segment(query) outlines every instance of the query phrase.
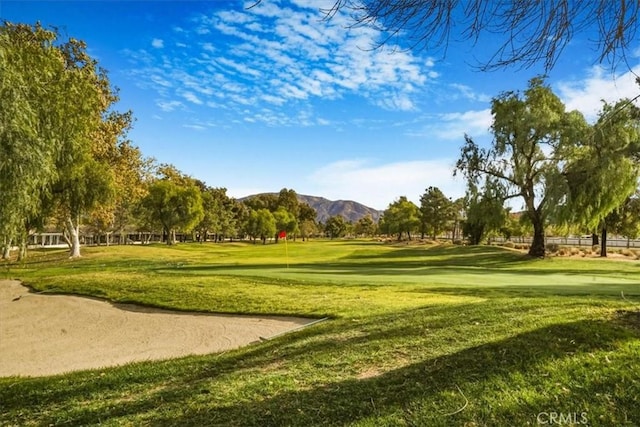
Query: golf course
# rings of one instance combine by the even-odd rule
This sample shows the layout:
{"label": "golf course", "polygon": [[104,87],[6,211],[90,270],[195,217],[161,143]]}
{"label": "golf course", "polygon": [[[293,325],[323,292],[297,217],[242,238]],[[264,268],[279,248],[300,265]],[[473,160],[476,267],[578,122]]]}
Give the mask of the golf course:
{"label": "golf course", "polygon": [[87,247],[82,258],[70,260],[66,250],[33,251],[24,263],[4,263],[1,279],[18,279],[38,294],[70,294],[183,312],[292,316],[326,320],[229,351],[47,376],[0,378],[0,425],[230,425],[247,426],[314,425],[505,426],[565,424],[599,426],[640,425],[640,266],[639,262],[575,257],[529,258],[522,252],[491,246],[466,247],[447,244],[401,244],[362,240],[312,240],[263,245],[241,243]]}

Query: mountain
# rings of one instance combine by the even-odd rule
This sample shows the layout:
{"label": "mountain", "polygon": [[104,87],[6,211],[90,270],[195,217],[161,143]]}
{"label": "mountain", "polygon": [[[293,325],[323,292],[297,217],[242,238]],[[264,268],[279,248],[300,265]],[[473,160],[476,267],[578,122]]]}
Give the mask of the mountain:
{"label": "mountain", "polygon": [[[355,222],[369,214],[376,223],[381,216],[382,212],[354,201],[348,201],[342,200],[332,201],[322,197],[297,194],[298,200],[302,203],[306,203],[316,210],[317,214],[316,221],[325,222],[330,216],[341,215],[348,221]],[[256,194],[237,199],[241,201],[260,195]],[[277,195],[277,193],[265,193],[268,194],[273,194]]]}

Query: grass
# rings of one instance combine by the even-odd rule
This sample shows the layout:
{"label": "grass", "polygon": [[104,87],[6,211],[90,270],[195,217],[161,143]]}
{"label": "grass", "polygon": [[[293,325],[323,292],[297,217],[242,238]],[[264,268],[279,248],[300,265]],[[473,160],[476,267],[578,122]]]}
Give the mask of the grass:
{"label": "grass", "polygon": [[49,377],[0,379],[0,424],[15,425],[301,425],[392,425],[467,426],[536,425],[552,412],[597,426],[640,425],[640,263],[558,258],[531,260],[513,251],[493,247],[403,246],[361,241],[288,242],[288,269],[284,245],[206,244],[86,248],[82,260],[67,260],[65,251],[35,252],[24,265],[4,264],[4,277],[22,279],[36,290],[98,296],[109,300],[204,312],[290,314],[331,318],[331,320],[275,339],[230,352]]}

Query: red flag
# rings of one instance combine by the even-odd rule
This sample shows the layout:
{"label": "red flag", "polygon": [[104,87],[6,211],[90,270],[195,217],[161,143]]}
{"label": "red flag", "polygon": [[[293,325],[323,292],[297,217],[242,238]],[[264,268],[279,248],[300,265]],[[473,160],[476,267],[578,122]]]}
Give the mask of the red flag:
{"label": "red flag", "polygon": [[282,230],[284,231],[280,231],[278,236],[280,237],[278,238],[286,238],[286,231]]}

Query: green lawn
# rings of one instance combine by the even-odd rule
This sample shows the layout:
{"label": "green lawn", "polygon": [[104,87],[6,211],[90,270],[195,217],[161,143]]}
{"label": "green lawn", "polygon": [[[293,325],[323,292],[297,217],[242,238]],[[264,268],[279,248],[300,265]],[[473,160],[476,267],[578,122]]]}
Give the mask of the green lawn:
{"label": "green lawn", "polygon": [[3,277],[21,279],[39,291],[66,292],[177,309],[210,312],[288,314],[332,318],[326,322],[268,341],[231,352],[43,378],[0,378],[0,424],[17,425],[301,425],[519,426],[548,421],[552,417],[604,426],[640,425],[640,263],[591,259],[529,259],[518,253],[493,247],[415,246],[359,241],[314,241],[262,246],[238,243],[86,248],[82,260],[68,260],[64,251],[33,252],[25,264],[3,264]]}

